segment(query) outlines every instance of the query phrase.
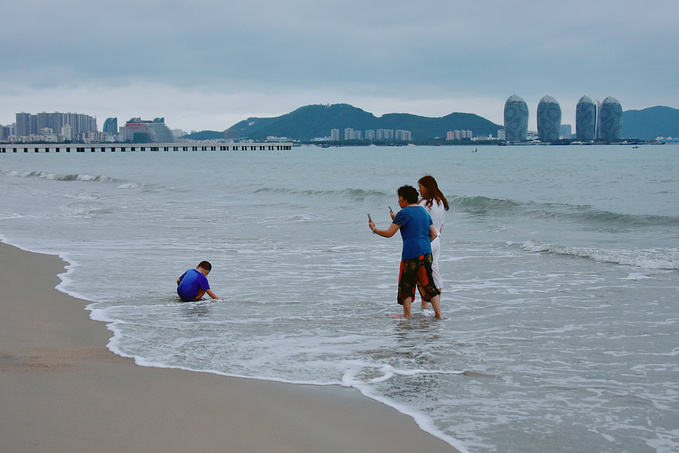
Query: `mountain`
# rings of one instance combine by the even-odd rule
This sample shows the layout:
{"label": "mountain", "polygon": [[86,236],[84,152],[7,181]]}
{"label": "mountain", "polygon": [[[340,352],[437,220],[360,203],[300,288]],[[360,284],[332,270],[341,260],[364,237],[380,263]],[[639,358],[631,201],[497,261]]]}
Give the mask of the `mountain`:
{"label": "mountain", "polygon": [[186,139],[202,141],[207,140],[218,140],[224,138],[224,132],[221,132],[205,130],[198,132],[194,132],[185,135],[180,138]]}
{"label": "mountain", "polygon": [[626,138],[636,138],[646,140],[651,140],[660,136],[665,137],[679,137],[679,110],[663,106],[658,106],[639,110],[631,110],[623,112],[623,123],[622,136]]}
{"label": "mountain", "polygon": [[264,140],[269,136],[284,137],[295,140],[309,141],[315,138],[329,136],[332,129],[340,129],[340,138],[344,138],[344,129],[349,128],[360,131],[383,129],[402,130],[410,131],[414,141],[427,140],[437,138],[445,138],[448,131],[455,130],[472,130],[475,136],[496,135],[501,126],[474,114],[462,113],[455,113],[439,118],[422,117],[417,115],[392,113],[377,117],[370,113],[347,104],[336,104],[332,105],[311,105],[302,107],[290,113],[274,118],[249,118],[236,124],[225,131],[228,138],[246,138],[256,140]]}

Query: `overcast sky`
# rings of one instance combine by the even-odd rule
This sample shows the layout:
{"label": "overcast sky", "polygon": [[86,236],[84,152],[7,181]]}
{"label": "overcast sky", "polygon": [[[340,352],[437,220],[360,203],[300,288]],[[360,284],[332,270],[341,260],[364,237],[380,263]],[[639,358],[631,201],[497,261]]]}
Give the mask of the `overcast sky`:
{"label": "overcast sky", "polygon": [[600,101],[611,95],[620,101],[624,111],[662,105],[679,108],[679,2],[664,0],[464,0],[240,0],[118,0],[114,1],[70,0],[27,0],[3,3],[0,19],[0,124],[13,123],[17,112],[76,112],[96,116],[100,130],[106,118],[117,117],[119,126],[132,117],[164,117],[169,128],[191,130],[223,130],[248,117],[275,117],[309,104],[348,103],[379,116],[388,113],[409,113],[436,118],[455,112],[475,113],[501,125],[505,100],[514,93],[526,99],[530,113],[529,127],[534,130],[537,104],[544,95],[555,97],[562,107],[562,124],[574,124],[575,105],[583,94]]}

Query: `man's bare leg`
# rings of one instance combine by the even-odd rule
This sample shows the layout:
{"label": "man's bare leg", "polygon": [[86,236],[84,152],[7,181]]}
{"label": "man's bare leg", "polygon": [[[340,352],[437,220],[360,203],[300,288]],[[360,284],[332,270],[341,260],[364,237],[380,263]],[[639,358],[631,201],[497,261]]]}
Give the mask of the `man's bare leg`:
{"label": "man's bare leg", "polygon": [[409,297],[403,301],[403,308],[404,312],[403,317],[406,318],[410,318],[411,314],[411,308],[412,298]]}
{"label": "man's bare leg", "polygon": [[444,319],[442,315],[441,310],[440,295],[437,295],[431,299],[431,303],[435,313],[435,317],[440,319]]}

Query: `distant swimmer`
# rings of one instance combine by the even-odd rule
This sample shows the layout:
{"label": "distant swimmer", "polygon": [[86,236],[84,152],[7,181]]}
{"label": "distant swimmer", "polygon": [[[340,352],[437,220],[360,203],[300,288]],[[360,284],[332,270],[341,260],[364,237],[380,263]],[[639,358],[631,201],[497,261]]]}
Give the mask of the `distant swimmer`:
{"label": "distant swimmer", "polygon": [[397,302],[403,306],[403,317],[409,318],[411,313],[411,304],[415,298],[416,288],[419,287],[421,295],[425,301],[431,302],[436,317],[442,319],[440,300],[440,293],[434,282],[431,265],[433,260],[431,242],[436,238],[438,234],[430,216],[424,207],[418,205],[418,192],[414,187],[406,185],[398,189],[398,202],[401,209],[398,213],[394,215],[392,224],[386,229],[377,229],[375,224],[369,216],[369,226],[373,233],[383,237],[391,238],[399,229],[403,240],[403,247],[400,268]]}
{"label": "distant swimmer", "polygon": [[210,288],[207,277],[211,270],[212,266],[208,261],[203,261],[194,269],[189,269],[177,279],[177,292],[182,301],[195,301],[200,300],[206,292],[212,299],[219,299]]}

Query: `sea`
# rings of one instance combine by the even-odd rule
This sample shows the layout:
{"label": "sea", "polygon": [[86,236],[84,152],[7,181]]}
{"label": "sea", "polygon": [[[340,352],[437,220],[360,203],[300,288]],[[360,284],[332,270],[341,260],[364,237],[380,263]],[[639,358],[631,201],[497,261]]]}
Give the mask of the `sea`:
{"label": "sea", "polygon": [[[26,250],[58,255],[68,262],[59,290],[87,300],[91,319],[105,322],[111,334],[108,349],[143,366],[186,369],[223,375],[310,385],[351,387],[414,418],[421,428],[464,452],[536,453],[553,452],[667,453],[679,451],[679,145],[510,146],[296,147],[283,151],[156,151],[76,153],[0,153],[0,240]],[[384,229],[390,224],[389,207],[398,210],[396,189],[429,174],[436,178],[450,205],[441,236],[442,321],[415,301],[411,319],[398,318],[397,278],[402,242],[399,234],[389,239],[370,234],[367,213]],[[176,278],[203,260],[211,261],[210,286],[221,299],[182,303],[176,293]]]}

